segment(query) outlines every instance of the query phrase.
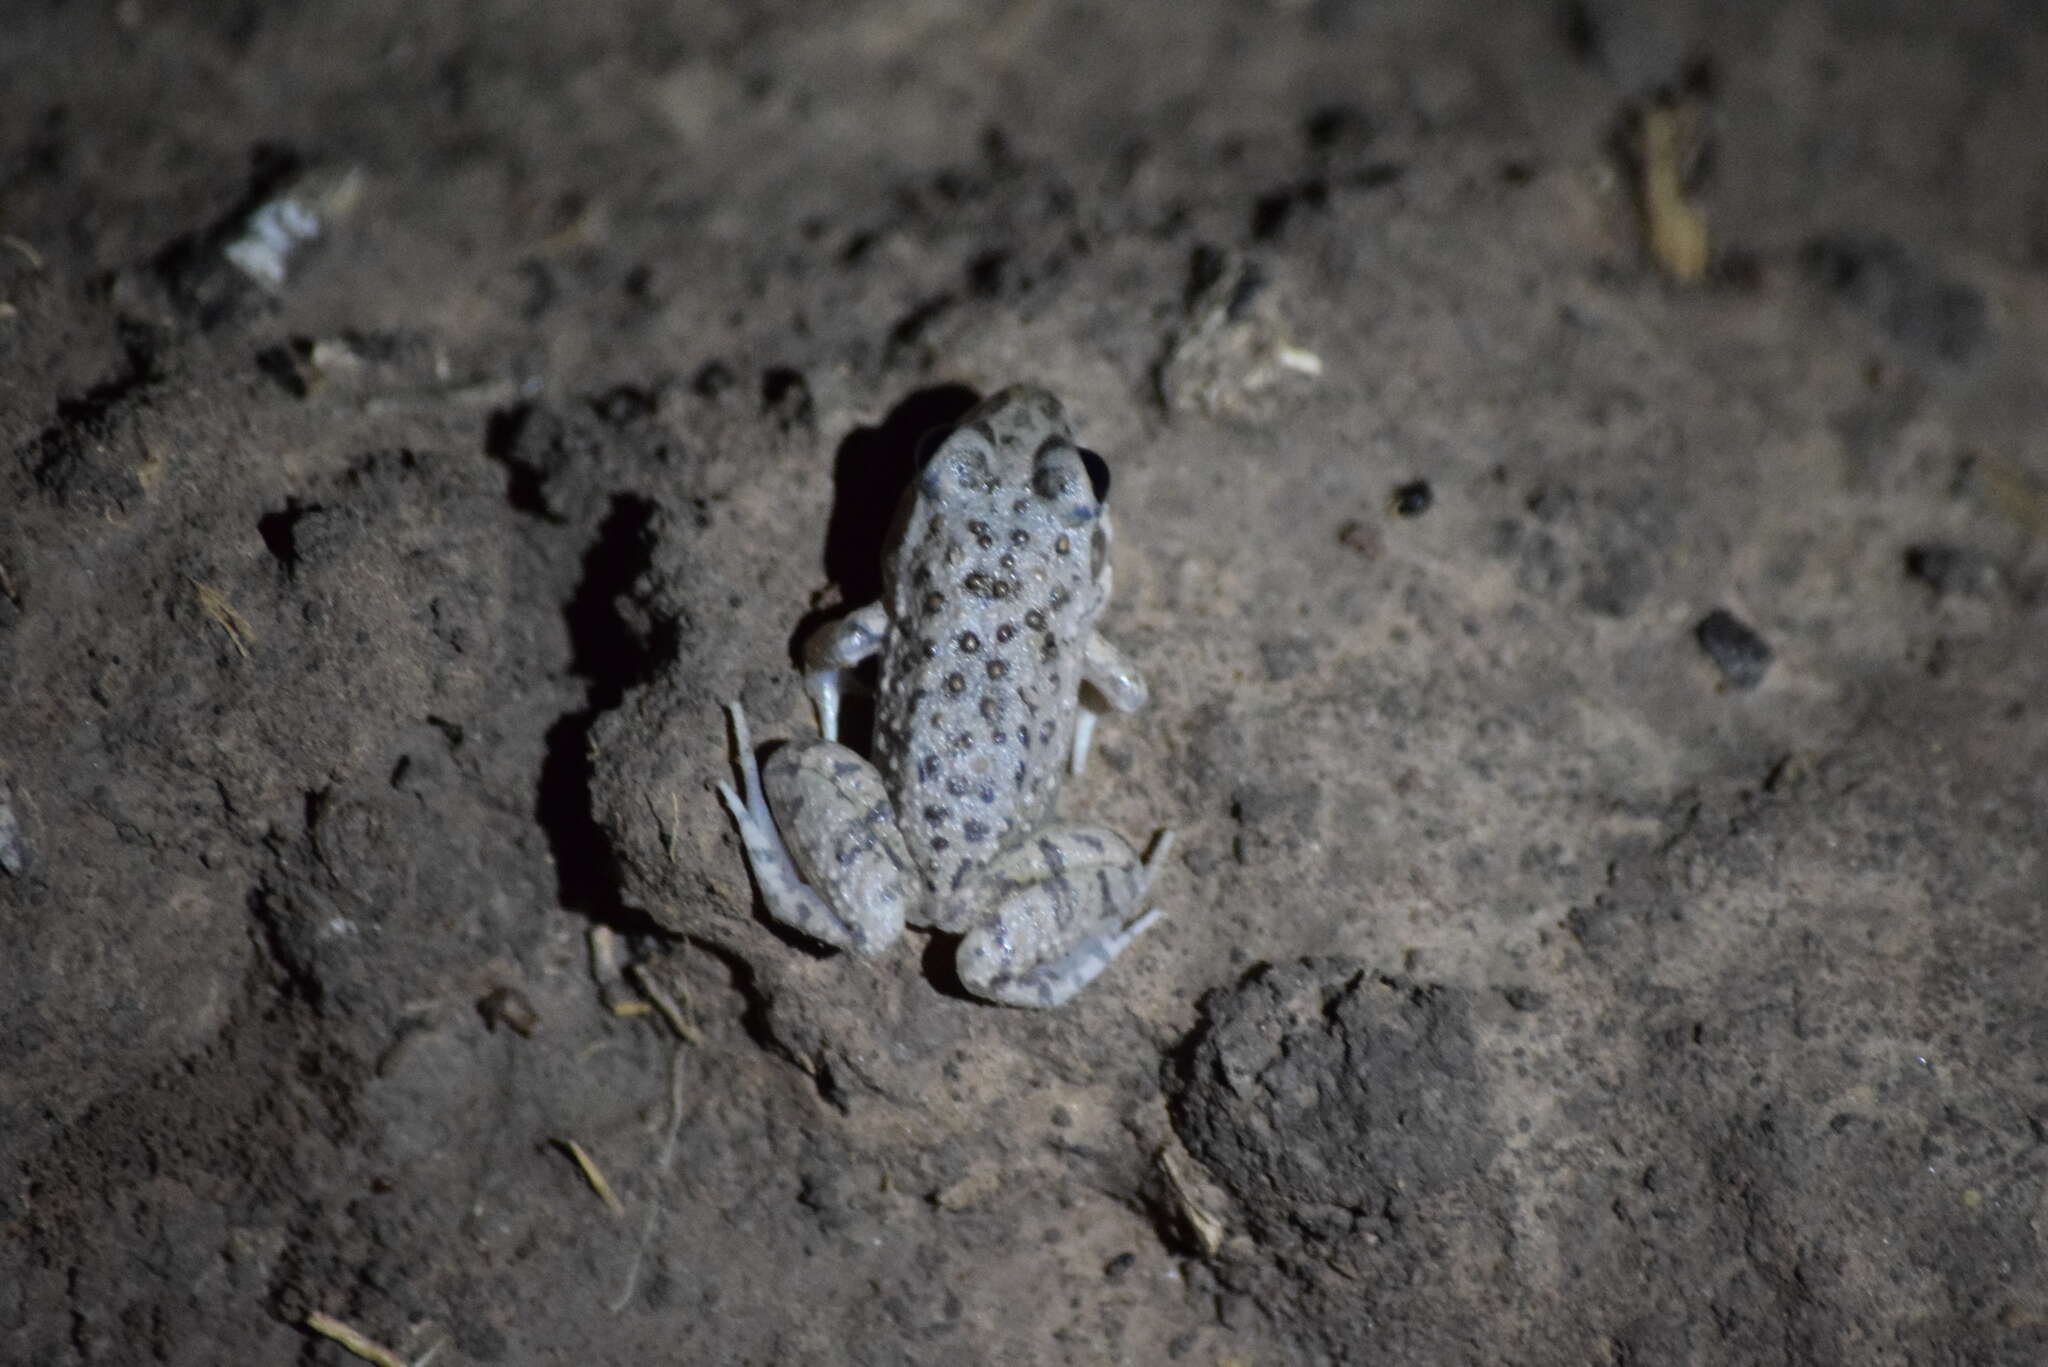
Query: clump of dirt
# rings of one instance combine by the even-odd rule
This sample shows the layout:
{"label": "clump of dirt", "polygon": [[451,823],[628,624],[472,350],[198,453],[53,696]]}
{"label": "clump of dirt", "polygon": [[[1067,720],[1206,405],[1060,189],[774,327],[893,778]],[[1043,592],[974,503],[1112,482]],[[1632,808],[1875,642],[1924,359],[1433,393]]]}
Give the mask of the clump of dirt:
{"label": "clump of dirt", "polygon": [[1488,1090],[1477,1060],[1465,992],[1380,976],[1356,960],[1310,959],[1282,966],[1262,965],[1237,985],[1205,996],[1197,1029],[1182,1048],[1170,1104],[1177,1137],[1232,1198],[1245,1234],[1217,1263],[1221,1284],[1246,1303],[1236,1313],[1260,1315],[1283,1332],[1305,1330],[1335,1355],[1367,1337],[1408,1354],[1432,1356],[1471,1347],[1452,1307],[1485,1299],[1493,1279],[1483,1260],[1460,1259],[1451,1230],[1475,1232],[1489,1223],[1487,1174],[1501,1146]]}
{"label": "clump of dirt", "polygon": [[1262,1242],[1385,1244],[1409,1205],[1483,1173],[1500,1140],[1489,1131],[1486,1093],[1475,1062],[1467,1005],[1458,991],[1375,977],[1363,964],[1342,960],[1309,960],[1283,968],[1261,967],[1237,987],[1205,997],[1197,1032],[1188,1043],[1172,1104],[1176,1131],[1185,1145],[1247,1209]]}

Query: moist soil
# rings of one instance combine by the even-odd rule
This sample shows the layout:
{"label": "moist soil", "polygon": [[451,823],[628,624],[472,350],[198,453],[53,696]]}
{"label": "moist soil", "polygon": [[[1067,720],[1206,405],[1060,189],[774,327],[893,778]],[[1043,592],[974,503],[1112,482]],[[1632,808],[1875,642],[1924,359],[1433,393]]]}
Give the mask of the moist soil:
{"label": "moist soil", "polygon": [[[352,1362],[325,1315],[412,1363],[2037,1364],[2048,1356],[2048,11],[2034,5],[1225,3],[196,4],[14,5],[0,45],[0,1360],[19,1364]],[[982,395],[1020,380],[1053,388],[1114,472],[1116,594],[1103,625],[1150,675],[1151,707],[1106,720],[1062,810],[1177,845],[1155,888],[1164,921],[1065,1009],[988,1007],[960,989],[946,937],[916,932],[876,962],[831,953],[767,921],[714,788],[734,760],[721,704],[743,700],[763,744],[810,733],[795,652],[808,630],[876,594],[890,510],[930,439]]]}

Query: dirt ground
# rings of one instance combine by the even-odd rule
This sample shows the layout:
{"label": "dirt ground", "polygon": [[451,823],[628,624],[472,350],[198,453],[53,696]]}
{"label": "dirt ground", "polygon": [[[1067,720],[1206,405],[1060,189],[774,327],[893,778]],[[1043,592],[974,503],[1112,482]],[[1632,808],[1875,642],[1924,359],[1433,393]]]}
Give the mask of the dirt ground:
{"label": "dirt ground", "polygon": [[[2021,2],[1459,6],[1354,0],[353,4],[14,4],[0,51],[0,1362],[344,1364],[343,1324],[410,1363],[2041,1364],[2048,1345],[2048,8]],[[945,937],[916,933],[876,965],[828,952],[766,921],[713,785],[733,771],[720,703],[744,699],[763,743],[809,733],[793,650],[808,629],[875,594],[887,515],[931,432],[1004,383],[1050,386],[1112,466],[1117,593],[1104,625],[1151,676],[1151,707],[1108,719],[1063,810],[1180,842],[1156,891],[1165,921],[1061,1011],[991,1008],[961,991]]]}

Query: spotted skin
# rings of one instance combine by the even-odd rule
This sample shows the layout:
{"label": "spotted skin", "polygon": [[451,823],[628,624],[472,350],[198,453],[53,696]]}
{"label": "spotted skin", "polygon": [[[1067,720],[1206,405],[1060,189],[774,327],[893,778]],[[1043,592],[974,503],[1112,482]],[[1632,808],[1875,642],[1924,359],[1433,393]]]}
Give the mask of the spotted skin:
{"label": "spotted skin", "polygon": [[[884,557],[883,598],[822,629],[806,646],[806,687],[817,706],[822,740],[788,744],[769,758],[764,783],[750,775],[743,714],[732,708],[747,796],[723,787],[770,913],[828,943],[873,955],[889,947],[907,921],[963,936],[957,957],[962,982],[983,998],[1023,1006],[1054,1006],[1069,1000],[1156,918],[1137,913],[1171,833],[1147,861],[1107,828],[1056,822],[1054,814],[1064,779],[1084,766],[1095,719],[1080,697],[1084,680],[1113,711],[1142,708],[1149,690],[1134,665],[1094,629],[1111,589],[1111,526],[1090,454],[1076,446],[1061,404],[1045,390],[1020,386],[996,394],[961,421],[904,494]],[[880,656],[873,763],[836,744],[841,672]]]}

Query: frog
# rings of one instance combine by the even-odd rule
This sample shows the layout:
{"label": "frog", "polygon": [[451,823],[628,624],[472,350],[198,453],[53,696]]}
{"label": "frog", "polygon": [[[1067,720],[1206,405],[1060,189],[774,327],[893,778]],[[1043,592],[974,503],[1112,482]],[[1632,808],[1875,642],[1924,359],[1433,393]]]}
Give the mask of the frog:
{"label": "frog", "polygon": [[[814,940],[871,959],[886,953],[912,924],[957,938],[953,967],[967,992],[992,1003],[1037,1009],[1065,1005],[1160,919],[1160,908],[1142,909],[1176,835],[1161,830],[1145,856],[1108,826],[1059,819],[1063,783],[1085,771],[1100,710],[1131,714],[1148,704],[1150,686],[1134,662],[1096,629],[1113,587],[1107,463],[1078,444],[1064,405],[1044,387],[1018,384],[985,398],[941,440],[904,491],[883,546],[881,597],[817,629],[802,646],[804,688],[815,710],[819,736],[788,741],[758,761],[744,709],[727,703],[741,784],[718,783],[769,916]],[[872,755],[862,756],[838,738],[846,672],[878,656]]]}

